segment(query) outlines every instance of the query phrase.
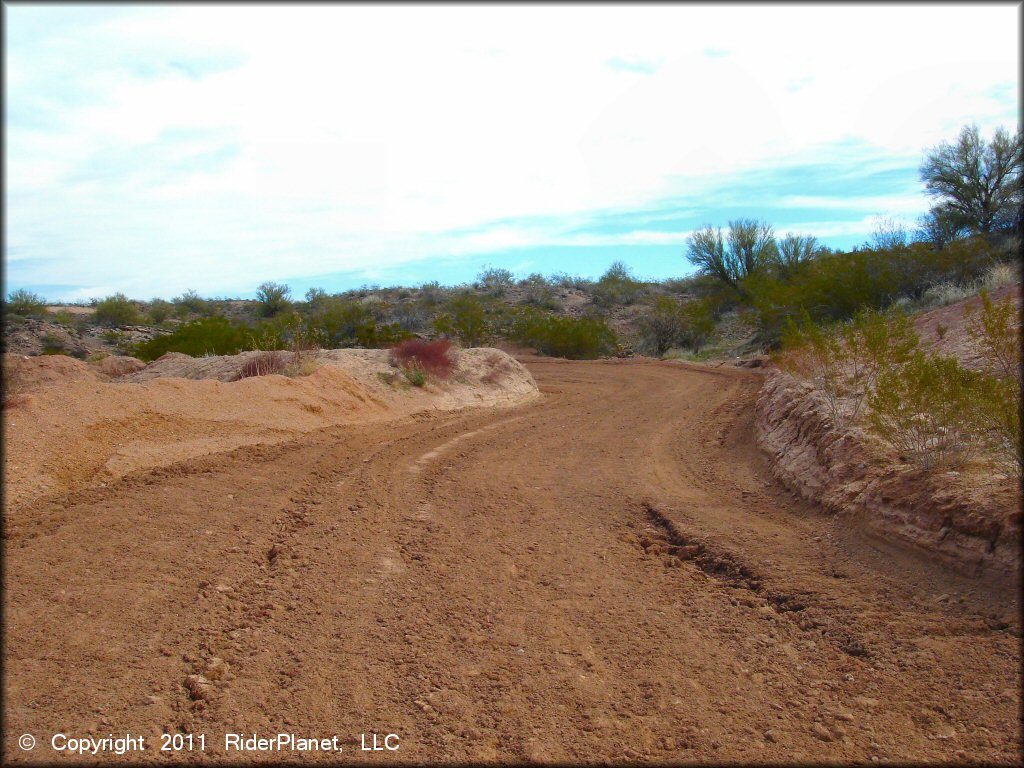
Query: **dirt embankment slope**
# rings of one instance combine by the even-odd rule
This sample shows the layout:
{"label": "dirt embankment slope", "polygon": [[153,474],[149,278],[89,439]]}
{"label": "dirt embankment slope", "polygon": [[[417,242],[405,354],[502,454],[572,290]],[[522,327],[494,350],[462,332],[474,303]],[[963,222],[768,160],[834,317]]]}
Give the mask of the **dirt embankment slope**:
{"label": "dirt embankment slope", "polygon": [[409,386],[399,371],[389,364],[386,350],[328,350],[315,354],[316,371],[296,379],[275,375],[236,379],[244,361],[256,353],[199,358],[170,354],[136,372],[111,378],[111,357],[94,366],[65,356],[5,356],[7,379],[17,391],[7,399],[4,415],[5,440],[4,485],[9,508],[43,495],[64,492],[83,486],[105,483],[135,470],[173,464],[182,460],[247,445],[277,442],[329,426],[408,417],[428,409],[450,410],[476,406],[505,406],[523,402],[538,394],[530,373],[505,353],[492,349],[471,349],[458,352],[456,367],[448,381],[429,379],[423,388]]}
{"label": "dirt embankment slope", "polygon": [[[959,471],[925,471],[901,459],[898,453],[854,425],[835,426],[821,397],[810,384],[778,370],[771,370],[757,401],[757,441],[768,456],[775,477],[803,497],[844,516],[879,546],[906,547],[925,559],[933,559],[968,574],[983,575],[1015,583],[1021,567],[1021,512],[1018,482],[988,466],[968,466]],[[980,308],[978,297],[925,312],[914,319],[923,348],[956,357],[969,367],[981,366],[981,354],[966,330],[964,307]],[[1020,284],[999,289],[992,298],[1013,297],[1020,310],[1021,288]]]}

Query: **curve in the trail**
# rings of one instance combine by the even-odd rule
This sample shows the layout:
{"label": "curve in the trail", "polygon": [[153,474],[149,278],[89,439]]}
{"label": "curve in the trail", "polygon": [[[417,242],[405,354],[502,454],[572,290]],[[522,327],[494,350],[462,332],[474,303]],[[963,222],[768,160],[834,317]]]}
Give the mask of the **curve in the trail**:
{"label": "curve in the trail", "polygon": [[[752,371],[636,361],[579,363],[531,358],[528,364],[545,397],[517,409],[436,414],[406,422],[327,429],[291,443],[209,456],[20,511],[6,541],[5,707],[7,733],[203,732],[220,757],[250,760],[217,744],[225,732],[337,734],[352,757],[362,733],[399,733],[402,747],[388,761],[842,761],[879,759],[1014,762],[1018,753],[1019,639],[985,623],[988,597],[941,573],[864,555],[832,519],[774,486],[752,441],[752,407],[759,380]],[[335,754],[312,754],[306,760],[336,760]],[[7,748],[12,762],[31,757]]]}

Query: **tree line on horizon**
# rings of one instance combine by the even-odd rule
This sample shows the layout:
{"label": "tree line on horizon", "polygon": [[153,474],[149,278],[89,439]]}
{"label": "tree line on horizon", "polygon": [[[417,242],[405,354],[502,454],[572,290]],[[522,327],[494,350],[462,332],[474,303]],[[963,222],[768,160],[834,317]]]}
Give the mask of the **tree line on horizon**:
{"label": "tree line on horizon", "polygon": [[[417,288],[366,288],[334,294],[312,287],[300,302],[292,299],[290,286],[270,281],[259,285],[249,326],[274,324],[282,326],[269,335],[291,336],[283,317],[317,324],[324,344],[378,346],[393,344],[412,333],[447,335],[471,345],[487,339],[514,335],[544,345],[540,327],[554,332],[554,321],[541,318],[562,315],[564,307],[558,295],[572,289],[587,294],[589,303],[583,316],[558,320],[563,336],[584,321],[595,343],[585,346],[588,354],[607,353],[615,344],[604,320],[618,307],[642,304],[645,310],[639,322],[646,351],[659,355],[678,345],[698,353],[725,312],[736,309],[753,313],[759,328],[759,340],[767,349],[778,345],[786,323],[803,311],[820,323],[848,318],[863,307],[880,308],[903,296],[915,298],[937,281],[969,281],[1013,250],[1012,242],[1021,232],[1022,179],[1021,174],[1022,134],[997,130],[990,140],[982,139],[976,126],[965,126],[955,141],[942,143],[927,152],[919,171],[933,205],[912,234],[894,219],[882,219],[867,243],[844,252],[827,248],[813,236],[789,233],[777,239],[770,223],[744,218],[730,221],[726,229],[705,224],[686,241],[685,256],[696,269],[691,277],[661,281],[638,281],[623,262],[615,262],[597,281],[570,276],[532,274],[517,280],[509,269],[485,268],[474,283],[452,288],[429,282]],[[230,314],[227,300],[202,298],[194,289],[169,301],[135,302],[121,293],[95,301],[92,322],[112,328],[145,322],[161,325],[172,317],[184,322]],[[45,300],[26,291],[15,291],[5,301],[5,315],[29,316],[45,311]],[[517,311],[502,309],[500,300],[515,291]]]}

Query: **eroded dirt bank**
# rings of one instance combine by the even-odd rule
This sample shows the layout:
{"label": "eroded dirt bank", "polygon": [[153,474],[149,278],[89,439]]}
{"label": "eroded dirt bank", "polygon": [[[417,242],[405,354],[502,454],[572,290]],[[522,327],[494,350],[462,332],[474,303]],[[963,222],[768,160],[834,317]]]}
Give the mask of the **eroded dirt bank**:
{"label": "eroded dirt bank", "polygon": [[[987,464],[973,462],[958,470],[928,471],[915,466],[891,448],[853,424],[837,426],[814,386],[775,369],[768,371],[766,383],[758,396],[756,430],[758,445],[765,451],[774,476],[791,490],[841,516],[879,546],[901,547],[942,566],[1007,585],[1016,585],[1020,579],[1022,517],[1019,482]],[[970,337],[965,310],[981,311],[981,299],[976,297],[925,312],[913,318],[923,349],[958,358],[967,368],[984,369],[985,361],[977,342]],[[996,302],[1009,298],[1020,309],[1021,285],[1002,287],[991,296]]]}
{"label": "eroded dirt bank", "polygon": [[328,427],[273,446],[247,447],[117,479],[106,486],[11,509],[5,543],[5,749],[9,761],[53,760],[46,750],[24,753],[12,744],[19,734],[138,732],[156,738],[162,731],[206,734],[209,754],[232,760],[281,760],[281,756],[225,754],[225,732],[338,736],[353,760],[360,732],[400,733],[401,749],[374,761],[615,761],[792,762],[1020,760],[1020,645],[1016,595],[983,591],[977,582],[920,562],[874,551],[841,521],[779,489],[754,441],[754,397],[762,382],[756,372],[637,361],[578,363],[538,359],[527,363],[544,397],[514,409],[422,413],[409,420]]}
{"label": "eroded dirt bank", "polygon": [[827,410],[810,385],[779,371],[771,371],[757,402],[757,444],[766,451],[775,477],[804,497],[848,519],[879,545],[902,546],[914,551],[916,555],[973,576],[995,579],[1008,584],[1017,582],[1020,566],[1021,514],[1017,484],[1007,476],[989,472],[965,475],[957,471],[931,472],[911,466],[858,430],[836,428],[827,414]]}

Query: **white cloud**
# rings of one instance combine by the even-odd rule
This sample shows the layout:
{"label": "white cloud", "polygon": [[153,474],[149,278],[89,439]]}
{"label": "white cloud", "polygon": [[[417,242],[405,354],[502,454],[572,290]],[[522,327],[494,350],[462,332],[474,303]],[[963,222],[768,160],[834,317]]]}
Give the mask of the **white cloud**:
{"label": "white cloud", "polygon": [[779,198],[778,207],[789,208],[807,208],[831,210],[868,211],[879,213],[895,213],[912,214],[918,212],[922,207],[922,197],[918,195],[852,195],[848,197],[828,196],[795,195]]}
{"label": "white cloud", "polygon": [[[557,228],[496,227],[467,235],[449,234],[519,217],[574,217],[596,210],[637,209],[752,169],[820,161],[841,146],[852,156],[912,158],[972,120],[986,130],[1016,121],[1017,7],[703,6],[177,6],[111,10],[16,5],[8,8],[7,93],[8,259],[49,258],[30,274],[38,282],[114,285],[150,294],[184,290],[241,291],[264,279],[402,263],[424,258],[564,239]],[[907,211],[908,200],[816,199],[822,208]],[[625,243],[652,242],[675,235],[643,232],[610,236]]]}

